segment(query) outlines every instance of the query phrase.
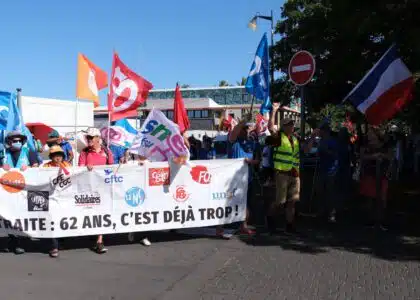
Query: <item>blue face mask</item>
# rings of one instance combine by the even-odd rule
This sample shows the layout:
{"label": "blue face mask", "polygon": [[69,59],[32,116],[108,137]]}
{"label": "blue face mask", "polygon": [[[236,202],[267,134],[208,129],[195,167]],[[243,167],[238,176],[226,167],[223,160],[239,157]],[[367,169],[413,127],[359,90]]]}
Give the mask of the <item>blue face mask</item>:
{"label": "blue face mask", "polygon": [[20,142],[15,142],[11,144],[12,148],[17,149],[21,149],[22,145],[22,143]]}

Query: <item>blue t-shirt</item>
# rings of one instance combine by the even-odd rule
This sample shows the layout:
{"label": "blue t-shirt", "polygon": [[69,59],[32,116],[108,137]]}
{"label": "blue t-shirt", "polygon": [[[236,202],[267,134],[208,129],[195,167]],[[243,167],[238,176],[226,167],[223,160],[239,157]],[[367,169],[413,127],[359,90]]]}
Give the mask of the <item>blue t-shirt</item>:
{"label": "blue t-shirt", "polygon": [[249,139],[248,140],[242,139],[238,139],[235,143],[231,143],[230,148],[228,154],[228,158],[234,158],[232,159],[240,158],[244,158],[253,159],[255,153],[257,149],[258,143],[253,140]]}
{"label": "blue t-shirt", "polygon": [[111,144],[109,148],[111,151],[113,155],[114,161],[114,163],[118,164],[120,161],[120,159],[124,157],[126,150],[124,147]]}
{"label": "blue t-shirt", "polygon": [[333,138],[331,137],[327,139],[321,139],[319,146],[320,167],[320,171],[323,173],[332,174],[336,172],[338,165],[338,146],[337,141]]}
{"label": "blue t-shirt", "polygon": [[[228,152],[228,158],[234,159],[241,158],[245,158],[252,159],[254,158],[254,154],[259,150],[259,144],[255,141],[251,139],[239,139],[234,143],[230,143],[230,148]],[[253,178],[252,173],[252,167],[248,167],[249,171],[248,180],[249,184],[251,182]]]}
{"label": "blue t-shirt", "polygon": [[72,153],[72,147],[69,142],[64,141],[64,142],[61,143],[60,146],[63,150],[64,152],[64,160],[67,161],[68,161],[70,154],[71,151]]}

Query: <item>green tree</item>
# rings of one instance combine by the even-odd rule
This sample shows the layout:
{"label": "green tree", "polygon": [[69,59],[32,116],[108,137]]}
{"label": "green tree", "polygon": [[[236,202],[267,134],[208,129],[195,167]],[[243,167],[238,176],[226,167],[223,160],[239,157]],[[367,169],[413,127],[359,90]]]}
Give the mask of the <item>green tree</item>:
{"label": "green tree", "polygon": [[228,82],[229,81],[224,80],[220,80],[218,84],[219,87],[223,87],[230,86]]}
{"label": "green tree", "polygon": [[243,77],[242,76],[241,81],[237,81],[236,84],[238,86],[245,86],[247,79],[247,77]]}
{"label": "green tree", "polygon": [[[307,87],[307,102],[310,110],[318,111],[328,103],[339,104],[366,73],[383,54],[392,43],[397,42],[402,58],[412,72],[416,73],[420,72],[420,40],[417,36],[420,32],[420,26],[416,12],[420,11],[420,0],[405,0],[401,1],[387,0],[358,1],[346,0],[287,0],[282,7],[282,20],[276,24],[276,33],[283,37],[272,47],[275,69],[286,72],[291,58],[298,50],[307,50],[315,56],[316,62],[316,72],[313,80]],[[285,104],[292,95],[297,95],[297,91],[284,76],[273,85],[274,101],[279,100]],[[416,117],[420,111],[420,107],[414,100],[400,116],[420,125],[420,118]],[[419,90],[419,81],[417,81],[415,96]]]}

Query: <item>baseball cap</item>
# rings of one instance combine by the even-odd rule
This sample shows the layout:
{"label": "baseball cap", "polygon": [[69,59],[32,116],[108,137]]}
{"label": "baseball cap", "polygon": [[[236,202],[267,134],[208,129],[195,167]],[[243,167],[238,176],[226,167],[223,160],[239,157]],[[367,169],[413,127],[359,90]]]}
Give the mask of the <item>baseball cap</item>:
{"label": "baseball cap", "polygon": [[88,128],[88,130],[87,130],[85,135],[88,136],[97,137],[101,137],[101,133],[100,133],[99,129],[91,127],[92,128]]}
{"label": "baseball cap", "polygon": [[290,125],[293,124],[294,126],[295,122],[293,119],[289,118],[285,118],[281,120],[280,123],[280,124],[282,127],[286,125]]}
{"label": "baseball cap", "polygon": [[59,138],[59,134],[58,131],[54,130],[53,130],[49,133],[48,138]]}

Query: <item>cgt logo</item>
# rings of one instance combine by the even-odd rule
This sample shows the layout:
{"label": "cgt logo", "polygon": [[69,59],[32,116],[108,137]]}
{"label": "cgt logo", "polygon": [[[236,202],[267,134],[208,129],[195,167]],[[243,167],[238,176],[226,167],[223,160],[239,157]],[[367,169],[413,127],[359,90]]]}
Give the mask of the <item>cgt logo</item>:
{"label": "cgt logo", "polygon": [[215,200],[232,200],[236,195],[237,190],[236,188],[231,191],[224,192],[220,192],[212,193],[212,199]]}
{"label": "cgt logo", "polygon": [[104,181],[107,184],[118,183],[122,183],[123,181],[123,176],[119,176],[116,174],[113,173],[115,172],[111,169],[106,169],[104,170],[106,177]]}
{"label": "cgt logo", "polygon": [[149,172],[149,186],[156,186],[169,185],[170,183],[170,169],[168,168],[150,168],[148,174]]}
{"label": "cgt logo", "polygon": [[192,179],[198,183],[203,184],[210,184],[211,180],[211,175],[208,171],[207,167],[205,166],[196,166],[191,169],[190,173],[192,177]]}
{"label": "cgt logo", "polygon": [[144,203],[145,197],[145,193],[142,188],[136,187],[132,187],[126,192],[125,196],[125,200],[128,205],[132,207],[136,207]]}
{"label": "cgt logo", "polygon": [[190,195],[187,191],[185,187],[186,186],[177,186],[174,194],[173,195],[174,200],[178,202],[184,202],[188,200]]}

